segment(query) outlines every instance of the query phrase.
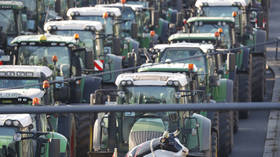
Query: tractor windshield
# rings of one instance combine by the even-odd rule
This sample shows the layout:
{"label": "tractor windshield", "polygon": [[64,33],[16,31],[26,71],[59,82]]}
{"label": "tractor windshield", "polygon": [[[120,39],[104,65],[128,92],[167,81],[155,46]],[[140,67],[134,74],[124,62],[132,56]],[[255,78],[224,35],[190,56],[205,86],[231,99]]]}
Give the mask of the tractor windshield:
{"label": "tractor windshield", "polygon": [[[206,74],[207,68],[206,59],[203,52],[198,48],[168,48],[164,51],[163,51],[160,57],[160,62],[165,62],[168,60],[180,63],[184,63],[188,64],[190,63],[196,65],[196,66],[198,69],[198,73],[202,74]],[[190,58],[192,59],[187,59]],[[179,61],[176,61],[177,60]]]}
{"label": "tractor windshield", "polygon": [[176,91],[175,87],[163,86],[135,86],[131,87],[126,87],[125,90],[125,104],[164,104],[169,103],[169,104],[173,103],[177,103],[178,99],[176,97]]}
{"label": "tractor windshield", "polygon": [[16,157],[17,155],[16,147],[16,143],[14,141],[14,137],[16,133],[16,129],[15,128],[7,127],[0,127],[0,156],[3,157]]}
{"label": "tractor windshield", "polygon": [[126,8],[121,9],[123,8],[119,8],[122,10],[122,19],[127,21],[123,23],[122,26],[122,30],[124,30],[124,32],[130,32],[131,30],[131,25],[134,21],[135,23],[135,15],[132,9],[128,7],[124,7]]}
{"label": "tractor windshield", "polygon": [[[233,12],[239,13],[240,11],[241,10],[237,7],[233,6],[212,6],[208,7],[203,7],[203,15],[209,17],[234,17],[232,16]],[[240,21],[239,21],[240,19],[239,18],[235,18],[236,26],[238,28]]]}
{"label": "tractor windshield", "polygon": [[77,20],[83,20],[98,21],[102,23],[105,27],[105,31],[106,35],[113,35],[113,24],[114,26],[112,17],[107,17],[109,18],[105,19],[101,16],[75,16],[74,18]]}
{"label": "tractor windshield", "polygon": [[202,23],[198,25],[194,24],[193,26],[192,24],[191,32],[194,33],[213,33],[213,34],[218,31],[219,28],[222,28],[223,32],[223,33],[219,34],[221,35],[222,46],[228,48],[232,47],[231,46],[231,43],[230,26],[224,22],[218,22],[218,24],[210,23]]}
{"label": "tractor windshield", "polygon": [[2,32],[9,33],[13,33],[17,31],[16,29],[15,16],[13,10],[7,9],[3,10],[0,10],[0,17],[1,21],[0,25],[2,28]]}
{"label": "tractor windshield", "polygon": [[18,57],[17,59],[18,65],[40,65],[47,66],[53,69],[53,65],[52,58],[53,56],[57,56],[58,60],[56,64],[57,76],[62,76],[69,77],[70,75],[70,51],[68,47],[64,46],[31,46],[27,45],[29,46],[20,46],[18,49]]}
{"label": "tractor windshield", "polygon": [[95,37],[96,39],[95,34],[94,35],[91,31],[75,30],[56,30],[58,31],[54,31],[54,34],[66,36],[72,36],[76,33],[79,34],[80,41],[83,43],[84,43],[85,47],[93,51],[95,50],[95,39],[94,41]]}
{"label": "tractor windshield", "polygon": [[29,85],[40,84],[39,79],[33,78],[24,78],[16,77],[18,78],[13,77],[11,78],[0,78],[0,88],[10,88],[22,86],[26,86],[25,89],[32,88],[36,88],[40,89],[40,86],[39,85],[35,86],[31,86]]}

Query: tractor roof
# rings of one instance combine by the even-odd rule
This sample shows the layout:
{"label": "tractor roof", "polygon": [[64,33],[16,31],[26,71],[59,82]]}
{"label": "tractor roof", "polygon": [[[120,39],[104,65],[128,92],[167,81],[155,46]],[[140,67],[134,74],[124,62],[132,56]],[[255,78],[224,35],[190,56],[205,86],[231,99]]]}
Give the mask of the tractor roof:
{"label": "tractor roof", "polygon": [[211,6],[245,6],[243,7],[247,6],[247,2],[244,0],[197,0],[195,4],[196,7]]}
{"label": "tractor roof", "polygon": [[192,17],[188,19],[187,22],[189,23],[198,22],[196,21],[200,22],[198,21],[207,22],[217,22],[215,21],[220,22],[218,21],[225,22],[234,23],[235,21],[233,17]]}
{"label": "tractor roof", "polygon": [[113,4],[99,4],[94,6],[97,7],[119,7],[117,8],[122,7],[128,7],[132,9],[134,11],[140,11],[144,9],[145,7],[143,5],[133,4],[125,4],[119,3],[115,3]]}
{"label": "tractor roof", "polygon": [[118,86],[119,86],[122,81],[132,81],[134,85],[138,86],[143,85],[149,85],[162,86],[167,85],[167,82],[170,81],[177,81],[179,82],[181,86],[183,86],[187,85],[188,81],[186,75],[178,73],[157,72],[156,72],[143,72],[139,73],[124,73],[119,75],[116,80],[115,84]]}
{"label": "tractor roof", "polygon": [[168,39],[169,42],[174,41],[185,41],[187,42],[189,40],[216,40],[216,38],[214,34],[215,33],[178,33],[171,35]]}
{"label": "tractor roof", "polygon": [[79,20],[64,20],[60,21],[53,21],[47,22],[44,26],[44,31],[47,31],[52,29],[57,30],[85,30],[90,27],[92,27],[97,31],[101,31],[103,28],[102,23],[97,21],[93,21]]}
{"label": "tractor roof", "polygon": [[103,15],[106,11],[107,13],[117,17],[121,16],[121,12],[120,9],[116,8],[111,8],[95,7],[80,7],[78,8],[70,8],[67,12],[67,16],[69,17],[73,16],[74,13],[81,16],[103,16]]}
{"label": "tractor roof", "polygon": [[[174,72],[172,73],[177,72],[189,72],[189,64],[181,63],[170,63],[158,64],[146,63],[148,64],[143,64],[138,70],[138,72]],[[197,68],[194,64],[193,72],[196,72],[197,70]]]}
{"label": "tractor roof", "polygon": [[22,127],[26,127],[32,124],[32,119],[30,114],[0,114],[0,126],[4,126],[6,120],[19,121],[19,123],[20,123]]}
{"label": "tractor roof", "polygon": [[162,52],[163,51],[167,48],[200,48],[204,53],[208,53],[206,52],[210,49],[214,49],[214,46],[211,44],[195,43],[173,43],[171,44],[158,44],[154,46],[154,49],[158,49]]}
{"label": "tractor roof", "polygon": [[22,2],[18,1],[0,1],[0,9],[22,9],[24,6]]}
{"label": "tractor roof", "polygon": [[42,34],[38,35],[22,35],[15,38],[11,41],[11,44],[28,43],[33,42],[37,42],[39,43],[44,42],[55,43],[59,43],[72,44],[77,45],[77,41],[73,38],[75,37],[67,36],[56,35],[46,34]]}
{"label": "tractor roof", "polygon": [[31,77],[40,78],[43,73],[46,77],[51,77],[52,75],[52,70],[45,66],[35,66],[29,65],[31,66],[25,65],[4,65],[0,66],[0,77],[14,77],[18,78],[23,77]]}
{"label": "tractor roof", "polygon": [[[7,89],[0,91],[0,98],[10,99],[17,98],[27,98],[31,99],[36,98],[41,98],[45,95],[45,91],[42,90],[37,88],[27,88],[23,89]],[[28,103],[27,101],[26,103]]]}

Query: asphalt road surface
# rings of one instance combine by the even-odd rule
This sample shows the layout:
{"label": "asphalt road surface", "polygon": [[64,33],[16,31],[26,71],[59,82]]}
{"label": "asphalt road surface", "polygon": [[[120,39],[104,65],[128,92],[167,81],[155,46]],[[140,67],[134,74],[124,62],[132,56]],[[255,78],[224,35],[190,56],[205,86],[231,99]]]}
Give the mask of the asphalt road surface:
{"label": "asphalt road surface", "polygon": [[[264,143],[266,135],[267,124],[269,112],[260,111],[256,112],[251,112],[249,119],[245,120],[240,120],[239,127],[239,132],[235,134],[234,141],[234,147],[230,156],[231,157],[262,157],[264,149]],[[271,0],[271,5],[269,19],[269,25],[270,31],[269,38],[274,39],[280,35],[280,4],[278,0]],[[273,82],[274,84],[273,74],[271,71],[267,71],[266,75],[266,95],[265,100],[266,102],[271,101],[272,96]],[[268,52],[268,59],[271,55],[275,52]],[[268,47],[276,47],[272,45]]]}

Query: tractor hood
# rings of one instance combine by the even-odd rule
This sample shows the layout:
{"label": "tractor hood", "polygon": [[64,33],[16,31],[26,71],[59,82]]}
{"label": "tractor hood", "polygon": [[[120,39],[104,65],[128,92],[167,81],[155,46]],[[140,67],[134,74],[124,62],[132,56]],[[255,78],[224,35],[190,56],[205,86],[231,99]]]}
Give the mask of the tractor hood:
{"label": "tractor hood", "polygon": [[3,91],[0,91],[0,98],[15,98],[24,97],[32,99],[36,97],[39,98],[43,97],[45,93],[45,92],[39,89],[35,88],[30,88],[28,89],[11,89]]}
{"label": "tractor hood", "polygon": [[141,118],[137,120],[134,124],[131,130],[131,132],[144,131],[148,131],[163,132],[165,131],[165,127],[163,123],[162,119],[158,118]]}
{"label": "tractor hood", "polygon": [[[14,121],[18,121],[21,125],[22,127],[26,127],[32,124],[32,119],[30,114],[0,114],[0,126],[4,126],[5,122],[8,120]],[[13,125],[12,123],[11,125]]]}

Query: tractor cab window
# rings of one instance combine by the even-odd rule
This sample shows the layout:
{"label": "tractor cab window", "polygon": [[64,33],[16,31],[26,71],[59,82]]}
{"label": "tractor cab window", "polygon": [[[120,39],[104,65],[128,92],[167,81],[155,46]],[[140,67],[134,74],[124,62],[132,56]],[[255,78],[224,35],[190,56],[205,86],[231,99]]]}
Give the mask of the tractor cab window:
{"label": "tractor cab window", "polygon": [[[193,24],[191,29],[192,33],[213,33],[213,34],[218,31],[219,28],[221,28],[223,29],[223,33],[220,34],[221,42],[223,43],[221,43],[223,47],[230,48],[231,46],[232,41],[231,40],[231,30],[229,25],[224,22],[212,23],[207,23],[195,22],[197,23]],[[197,24],[200,23],[202,24]]]}
{"label": "tractor cab window", "polygon": [[13,10],[7,10],[9,9],[5,10],[7,9],[3,10],[0,10],[0,17],[1,21],[0,25],[2,28],[2,32],[9,33],[13,33],[17,31],[16,29],[15,16]]}
{"label": "tractor cab window", "polygon": [[127,104],[168,104],[177,103],[178,101],[178,99],[176,97],[176,91],[175,87],[163,86],[135,86],[131,87],[126,87],[124,91],[125,93],[124,103]]}
{"label": "tractor cab window", "polygon": [[16,133],[17,130],[15,128],[9,127],[0,127],[0,136],[2,140],[0,148],[0,156],[2,157],[6,157],[6,155],[13,157],[19,156],[16,145],[16,142],[14,141],[14,137]]}
{"label": "tractor cab window", "polygon": [[[169,48],[167,49],[161,53],[160,60],[160,62],[164,62],[169,61],[173,62],[190,64],[189,63],[196,65],[199,74],[206,74],[207,68],[206,63],[206,59],[203,52],[198,48]],[[191,59],[188,59],[189,58]]]}
{"label": "tractor cab window", "polygon": [[75,16],[75,19],[78,20],[83,20],[98,21],[102,23],[105,27],[105,31],[106,35],[113,35],[113,31],[114,27],[113,29],[114,24],[113,23],[113,18],[111,17],[107,17],[109,18],[105,19],[101,16]]}
{"label": "tractor cab window", "polygon": [[[29,78],[22,78],[16,77],[18,78],[12,77],[10,78],[0,78],[0,88],[11,88],[15,87],[26,86],[24,89],[32,88],[36,88],[40,89],[40,86],[34,84],[38,84],[41,82],[39,82],[40,80],[39,79]],[[34,86],[30,86],[32,85],[36,85]]]}
{"label": "tractor cab window", "polygon": [[79,34],[80,41],[84,44],[85,48],[92,50],[90,51],[95,51],[95,34],[90,31],[74,30],[59,30],[52,32],[57,35],[70,36],[74,36],[75,33]]}
{"label": "tractor cab window", "polygon": [[135,14],[132,9],[128,7],[123,7],[125,8],[118,8],[122,10],[122,20],[126,20],[124,21],[126,22],[122,23],[121,27],[124,32],[126,33],[130,33],[131,29],[132,22],[133,24],[135,21]]}
{"label": "tractor cab window", "polygon": [[[233,17],[232,14],[234,12],[238,13],[239,14],[241,12],[240,8],[239,8],[235,6],[211,6],[209,7],[203,7],[203,15],[209,17]],[[235,24],[236,28],[238,28],[240,23],[240,19],[238,17],[240,16],[237,16],[235,19]]]}
{"label": "tractor cab window", "polygon": [[52,56],[57,56],[58,60],[56,64],[57,77],[58,76],[70,77],[70,57],[69,48],[65,46],[20,46],[18,50],[18,57],[17,59],[18,65],[39,65],[48,66],[49,68],[54,69],[54,64],[52,60]]}

